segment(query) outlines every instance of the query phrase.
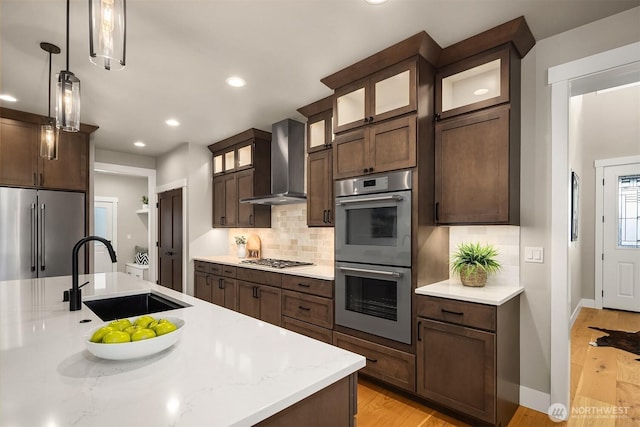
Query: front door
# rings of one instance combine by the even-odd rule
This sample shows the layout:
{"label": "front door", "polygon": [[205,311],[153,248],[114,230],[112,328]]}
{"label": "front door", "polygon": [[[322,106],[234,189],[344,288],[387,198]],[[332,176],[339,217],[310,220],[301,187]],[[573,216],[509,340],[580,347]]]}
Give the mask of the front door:
{"label": "front door", "polygon": [[177,189],[158,194],[158,280],[158,284],[175,290],[181,293],[183,288],[182,279],[183,239],[182,228],[182,220],[183,216],[182,207],[182,189]]}
{"label": "front door", "polygon": [[604,184],[603,209],[604,215],[603,238],[603,307],[617,309],[640,312],[640,213],[639,209],[640,187],[640,163],[604,167]]}

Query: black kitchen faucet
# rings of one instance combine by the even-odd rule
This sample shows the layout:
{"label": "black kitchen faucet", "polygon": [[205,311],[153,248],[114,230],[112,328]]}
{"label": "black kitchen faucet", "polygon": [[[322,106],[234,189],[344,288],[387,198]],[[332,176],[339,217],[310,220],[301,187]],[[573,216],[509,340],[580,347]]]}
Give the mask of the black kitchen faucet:
{"label": "black kitchen faucet", "polygon": [[80,286],[78,286],[79,277],[78,266],[78,254],[81,247],[82,246],[89,241],[100,241],[106,246],[113,263],[117,262],[116,254],[111,244],[111,242],[101,237],[95,236],[87,236],[78,241],[74,246],[72,252],[72,287],[69,291],[70,311],[76,311],[81,309],[81,291]]}

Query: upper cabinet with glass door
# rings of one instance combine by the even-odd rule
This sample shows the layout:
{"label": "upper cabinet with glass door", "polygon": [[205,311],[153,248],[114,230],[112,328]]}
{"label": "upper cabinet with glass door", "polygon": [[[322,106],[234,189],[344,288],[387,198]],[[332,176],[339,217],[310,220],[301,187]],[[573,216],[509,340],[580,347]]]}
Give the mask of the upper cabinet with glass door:
{"label": "upper cabinet with glass door", "polygon": [[410,112],[415,111],[417,106],[416,99],[417,92],[416,59],[412,58],[377,72],[366,78],[336,89],[335,93],[333,110],[334,114],[333,127],[334,133],[338,133]]}
{"label": "upper cabinet with glass door", "polygon": [[244,169],[249,168],[253,166],[253,144],[249,142],[249,144],[235,148],[231,148],[226,151],[214,154],[213,159],[213,174],[216,175],[233,172]]}
{"label": "upper cabinet with glass door", "polygon": [[476,55],[439,69],[436,75],[436,110],[439,120],[465,113],[500,104],[510,101],[509,91],[510,85],[510,48],[506,46]]}

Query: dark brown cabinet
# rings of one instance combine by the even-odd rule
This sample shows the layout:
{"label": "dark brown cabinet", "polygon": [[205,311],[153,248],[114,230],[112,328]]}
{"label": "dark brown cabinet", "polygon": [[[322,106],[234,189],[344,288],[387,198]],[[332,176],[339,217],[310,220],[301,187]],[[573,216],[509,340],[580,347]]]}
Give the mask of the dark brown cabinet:
{"label": "dark brown cabinet", "polygon": [[281,291],[282,275],[278,273],[274,273],[252,269],[238,268],[237,270],[238,288],[237,311],[255,318],[280,326],[281,324]]}
{"label": "dark brown cabinet", "polygon": [[282,284],[282,325],[288,329],[327,343],[332,343],[332,332],[334,321],[333,281],[316,279],[290,275],[283,275]]}
{"label": "dark brown cabinet", "polygon": [[219,264],[215,264],[199,261],[194,261],[194,285],[195,297],[233,310],[237,310],[237,282],[235,278],[236,274],[236,268]]}
{"label": "dark brown cabinet", "polygon": [[249,204],[240,202],[241,199],[270,194],[270,142],[271,134],[257,129],[250,129],[242,133],[208,146],[213,156],[213,227],[271,227],[271,206]]}
{"label": "dark brown cabinet", "polygon": [[213,275],[211,278],[211,302],[218,305],[234,310],[237,310],[237,300],[238,286],[237,279]]}
{"label": "dark brown cabinet", "polygon": [[373,74],[366,78],[350,83],[335,90],[333,112],[333,126],[335,134],[359,127],[368,125],[417,110],[417,61],[413,58],[386,68]]}
{"label": "dark brown cabinet", "polygon": [[[58,160],[46,160],[39,157],[39,126],[34,123],[6,118],[1,118],[0,123],[0,185],[67,190],[88,191],[88,170],[89,134],[82,132],[72,133],[60,132],[58,154]],[[33,115],[22,113],[29,120],[33,119]],[[3,110],[3,114],[13,110]]]}
{"label": "dark brown cabinet", "polygon": [[411,115],[379,123],[355,130],[337,135],[334,141],[333,158],[333,179],[339,179],[365,175],[371,173],[375,173],[415,167],[416,163],[416,115]]}
{"label": "dark brown cabinet", "polygon": [[308,154],[307,163],[307,226],[334,226],[334,206],[333,183],[333,154],[332,150],[325,150]]}
{"label": "dark brown cabinet", "polygon": [[212,297],[211,276],[205,272],[201,272],[196,270],[194,273],[194,297],[198,298],[208,302],[212,302]]}
{"label": "dark brown cabinet", "polygon": [[517,224],[519,216],[519,151],[510,135],[510,111],[509,104],[456,117],[438,122],[435,129],[435,211],[436,221],[440,224]]}
{"label": "dark brown cabinet", "polygon": [[517,408],[519,401],[519,297],[517,296],[500,306],[493,306],[433,297],[417,296],[418,317],[417,326],[417,394],[479,420],[495,425],[506,426]]}

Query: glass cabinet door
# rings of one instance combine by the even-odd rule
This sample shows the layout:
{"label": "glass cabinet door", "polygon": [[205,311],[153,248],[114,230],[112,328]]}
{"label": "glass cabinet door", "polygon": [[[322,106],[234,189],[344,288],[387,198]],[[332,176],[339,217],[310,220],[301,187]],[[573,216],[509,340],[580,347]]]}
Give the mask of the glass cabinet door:
{"label": "glass cabinet door", "polygon": [[332,109],[309,117],[307,125],[307,152],[310,153],[328,148],[332,145],[334,137],[333,132]]}
{"label": "glass cabinet door", "polygon": [[481,54],[446,67],[438,71],[436,78],[436,109],[441,119],[510,101],[509,100],[509,57],[510,49],[502,48],[487,54]]}
{"label": "glass cabinet door", "polygon": [[219,174],[224,172],[223,165],[223,155],[221,154],[219,155],[214,156],[213,161],[213,171],[214,175]]}
{"label": "glass cabinet door", "polygon": [[334,109],[335,117],[334,132],[339,132],[363,125],[366,115],[366,95],[365,82],[359,82],[345,87],[340,90],[336,90],[335,96],[336,96]]}
{"label": "glass cabinet door", "polygon": [[237,166],[240,168],[248,167],[253,165],[253,144],[248,145],[244,146],[237,149],[238,162]]}
{"label": "glass cabinet door", "polygon": [[309,124],[309,147],[312,148],[322,146],[326,143],[325,138],[325,119]]}
{"label": "glass cabinet door", "polygon": [[370,112],[369,115],[374,121],[378,121],[404,114],[415,110],[417,106],[416,100],[417,96],[417,87],[416,72],[417,68],[415,59],[411,59],[387,68],[372,76],[371,88],[372,88]]}
{"label": "glass cabinet door", "polygon": [[235,169],[235,151],[231,151],[224,154],[224,171],[226,172],[231,171]]}

